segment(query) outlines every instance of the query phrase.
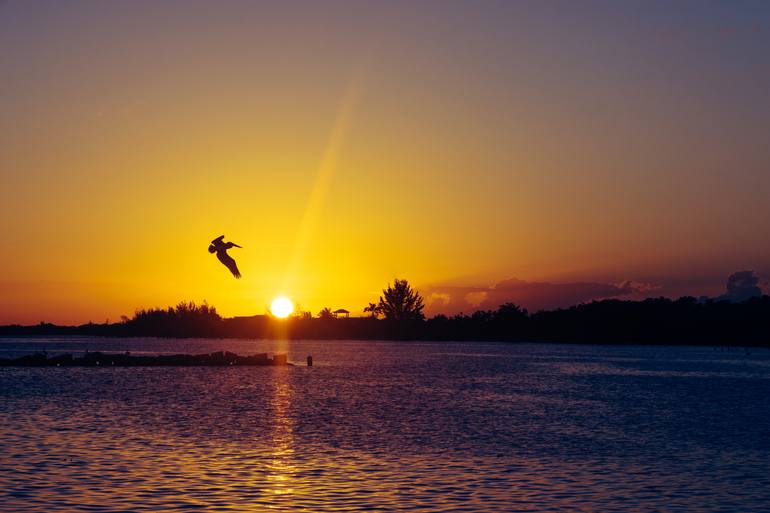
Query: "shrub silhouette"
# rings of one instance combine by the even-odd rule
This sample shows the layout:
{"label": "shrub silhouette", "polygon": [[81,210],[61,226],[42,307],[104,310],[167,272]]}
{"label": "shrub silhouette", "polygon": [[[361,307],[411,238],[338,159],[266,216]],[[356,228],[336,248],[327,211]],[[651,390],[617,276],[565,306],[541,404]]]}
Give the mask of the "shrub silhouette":
{"label": "shrub silhouette", "polygon": [[154,308],[137,310],[132,318],[123,320],[123,324],[127,331],[160,336],[181,336],[214,335],[219,331],[222,320],[215,308],[205,303],[198,305],[194,302],[179,302],[175,307],[170,307],[166,309]]}

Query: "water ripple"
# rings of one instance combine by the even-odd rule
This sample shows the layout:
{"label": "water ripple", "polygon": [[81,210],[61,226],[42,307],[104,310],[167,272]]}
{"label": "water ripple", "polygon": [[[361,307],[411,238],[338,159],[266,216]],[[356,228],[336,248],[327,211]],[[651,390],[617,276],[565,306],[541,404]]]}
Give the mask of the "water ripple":
{"label": "water ripple", "polygon": [[[708,348],[619,348],[543,345],[321,342],[163,341],[158,350],[174,350],[174,343],[194,350],[227,349],[243,353],[282,349],[298,362],[313,353],[317,365],[312,368],[210,368],[0,369],[0,510],[17,512],[266,511],[474,511],[675,512],[764,511],[770,502],[770,417],[766,399],[770,394],[770,356],[767,352],[728,359]],[[85,348],[109,350],[148,350],[155,341],[88,340]],[[75,341],[38,341],[79,347]]]}

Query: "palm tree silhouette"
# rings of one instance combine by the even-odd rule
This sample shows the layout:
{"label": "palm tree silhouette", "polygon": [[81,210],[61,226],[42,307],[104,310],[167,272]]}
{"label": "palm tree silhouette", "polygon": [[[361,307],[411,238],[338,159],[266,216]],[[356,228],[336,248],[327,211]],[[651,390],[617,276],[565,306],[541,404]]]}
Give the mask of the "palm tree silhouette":
{"label": "palm tree silhouette", "polygon": [[377,318],[381,311],[380,307],[375,303],[370,302],[363,310],[364,314],[365,313],[369,312],[372,318]]}

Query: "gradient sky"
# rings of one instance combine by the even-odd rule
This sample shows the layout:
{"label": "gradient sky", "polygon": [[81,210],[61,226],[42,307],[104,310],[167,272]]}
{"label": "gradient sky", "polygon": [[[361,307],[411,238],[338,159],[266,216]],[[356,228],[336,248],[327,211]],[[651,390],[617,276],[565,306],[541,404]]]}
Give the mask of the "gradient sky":
{"label": "gradient sky", "polygon": [[[284,293],[314,313],[326,306],[359,312],[394,277],[406,278],[423,290],[479,290],[513,278],[530,282],[616,284],[630,280],[640,283],[639,294],[719,294],[729,273],[750,268],[766,280],[770,269],[770,2],[512,2],[508,1],[192,2],[68,2],[0,1],[0,228],[5,237],[0,256],[0,322],[101,322],[145,307],[206,300],[226,316],[262,313],[275,295]],[[232,250],[244,277],[236,282],[205,248],[220,233],[245,247]]]}

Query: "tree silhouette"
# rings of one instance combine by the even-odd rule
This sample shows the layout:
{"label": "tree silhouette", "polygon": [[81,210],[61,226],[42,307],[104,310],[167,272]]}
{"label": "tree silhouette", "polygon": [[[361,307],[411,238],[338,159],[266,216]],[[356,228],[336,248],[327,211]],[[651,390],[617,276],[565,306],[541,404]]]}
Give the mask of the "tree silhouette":
{"label": "tree silhouette", "polygon": [[222,319],[212,306],[183,302],[174,307],[137,310],[131,318],[125,317],[122,322],[109,324],[90,323],[77,326],[58,326],[48,323],[26,326],[0,326],[0,336],[61,335],[232,338],[274,338],[278,324],[293,339],[349,339],[372,340],[395,339],[430,340],[469,340],[523,341],[629,344],[713,345],[737,347],[757,346],[770,347],[770,332],[767,321],[770,316],[770,296],[752,297],[740,303],[717,299],[685,297],[675,300],[661,297],[635,301],[611,299],[576,305],[568,308],[530,313],[518,306],[507,302],[495,310],[482,310],[469,315],[438,315],[422,322],[422,299],[405,281],[397,281],[384,292],[381,302],[387,319],[408,319],[399,323],[368,318],[352,318],[345,322],[334,322],[330,308],[325,308],[317,318],[297,317],[278,322],[266,315]]}
{"label": "tree silhouette", "polygon": [[499,322],[523,322],[528,318],[528,314],[527,310],[522,308],[515,304],[510,302],[505,303],[500,305],[494,315],[494,319]]}
{"label": "tree silhouette", "polygon": [[422,311],[424,307],[423,299],[419,293],[408,284],[407,280],[403,280],[395,279],[392,285],[383,290],[383,296],[380,297],[378,307],[379,311],[389,320],[402,321],[407,321],[420,320],[424,319],[424,315]]}
{"label": "tree silhouette", "polygon": [[379,305],[375,303],[370,303],[363,310],[364,313],[370,313],[371,318],[377,318],[378,316],[381,312]]}
{"label": "tree silhouette", "polygon": [[319,312],[318,317],[320,319],[333,319],[334,317],[333,313],[329,307],[325,307]]}

